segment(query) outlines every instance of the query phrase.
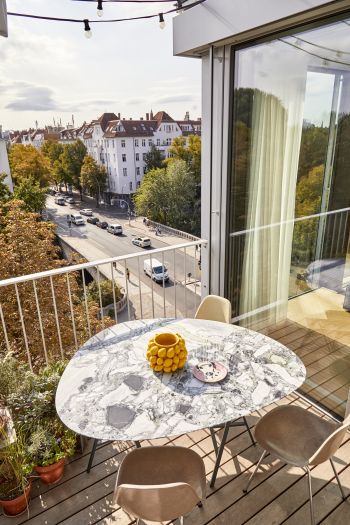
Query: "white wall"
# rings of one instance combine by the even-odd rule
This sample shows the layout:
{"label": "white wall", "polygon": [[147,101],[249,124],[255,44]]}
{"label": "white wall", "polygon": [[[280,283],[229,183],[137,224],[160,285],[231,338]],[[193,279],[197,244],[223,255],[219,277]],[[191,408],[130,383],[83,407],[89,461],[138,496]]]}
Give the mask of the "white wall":
{"label": "white wall", "polygon": [[13,186],[8,159],[7,151],[6,146],[6,141],[2,139],[0,139],[0,173],[6,173],[7,175],[4,182],[8,185],[11,192],[13,192]]}
{"label": "white wall", "polygon": [[[191,54],[192,51],[212,43],[222,40],[252,29],[295,14],[329,3],[329,0],[205,0],[207,1],[173,18],[173,47],[174,55],[185,54]],[[346,2],[332,2],[337,5]]]}

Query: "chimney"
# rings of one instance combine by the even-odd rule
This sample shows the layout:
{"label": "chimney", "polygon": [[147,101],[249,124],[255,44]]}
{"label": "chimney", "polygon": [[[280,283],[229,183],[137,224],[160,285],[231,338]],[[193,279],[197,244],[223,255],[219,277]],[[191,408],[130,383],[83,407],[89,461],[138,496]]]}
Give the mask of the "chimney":
{"label": "chimney", "polygon": [[134,119],[131,118],[128,120],[132,121]]}
{"label": "chimney", "polygon": [[143,117],[140,117],[140,120],[143,121]]}
{"label": "chimney", "polygon": [[149,113],[146,113],[146,120],[149,121]]}
{"label": "chimney", "polygon": [[121,117],[120,112],[117,114],[117,118],[119,121]]}

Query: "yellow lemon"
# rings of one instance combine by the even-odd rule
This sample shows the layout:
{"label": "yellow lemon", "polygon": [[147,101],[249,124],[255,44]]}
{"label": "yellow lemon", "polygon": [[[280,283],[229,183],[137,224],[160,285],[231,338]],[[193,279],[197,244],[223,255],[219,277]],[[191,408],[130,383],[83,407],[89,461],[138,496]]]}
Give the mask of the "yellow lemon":
{"label": "yellow lemon", "polygon": [[162,365],[156,365],[154,368],[155,371],[162,371],[163,367]]}
{"label": "yellow lemon", "polygon": [[186,362],[186,360],[184,359],[182,360],[180,360],[178,364],[178,368],[183,368]]}
{"label": "yellow lemon", "polygon": [[151,356],[150,359],[150,363],[155,364],[157,363],[157,356]]}
{"label": "yellow lemon", "polygon": [[171,367],[173,363],[172,359],[166,359],[164,362],[164,367],[166,368]]}
{"label": "yellow lemon", "polygon": [[157,355],[158,351],[158,348],[154,346],[153,346],[150,351],[151,355]]}
{"label": "yellow lemon", "polygon": [[172,368],[170,367],[164,367],[164,372],[166,373],[170,373],[172,370]]}
{"label": "yellow lemon", "polygon": [[164,361],[162,358],[158,357],[156,363],[157,361],[157,365],[163,365]]}
{"label": "yellow lemon", "polygon": [[155,368],[156,364],[155,363],[151,363],[150,361],[150,366],[153,370]]}
{"label": "yellow lemon", "polygon": [[176,371],[178,367],[177,364],[173,364],[171,368],[172,372],[175,372]]}
{"label": "yellow lemon", "polygon": [[177,356],[180,352],[181,351],[179,346],[178,344],[175,348],[175,353]]}
{"label": "yellow lemon", "polygon": [[174,348],[171,348],[167,350],[167,354],[166,354],[168,358],[173,358],[175,354],[175,352]]}
{"label": "yellow lemon", "polygon": [[166,349],[167,348],[160,348],[158,351],[158,356],[162,358],[166,357],[167,352]]}
{"label": "yellow lemon", "polygon": [[179,359],[182,360],[185,358],[185,352],[182,350],[179,354]]}
{"label": "yellow lemon", "polygon": [[151,352],[149,351],[147,351],[146,355],[148,360],[149,360],[151,356]]}
{"label": "yellow lemon", "polygon": [[174,356],[173,361],[173,363],[177,365],[179,362],[179,357],[178,356]]}

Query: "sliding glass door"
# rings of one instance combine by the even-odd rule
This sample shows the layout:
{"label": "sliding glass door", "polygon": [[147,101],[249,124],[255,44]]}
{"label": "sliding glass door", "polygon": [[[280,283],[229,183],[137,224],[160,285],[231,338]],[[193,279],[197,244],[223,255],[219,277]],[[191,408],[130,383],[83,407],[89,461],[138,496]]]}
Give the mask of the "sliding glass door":
{"label": "sliding glass door", "polygon": [[343,20],[332,24],[236,50],[234,54],[234,84],[232,88],[232,159],[229,180],[230,191],[228,196],[229,224],[228,253],[226,273],[227,294],[232,303],[235,322],[267,332],[288,345],[300,354],[308,368],[308,377],[304,390],[336,412],[342,413],[350,378],[350,281],[349,258],[350,162],[350,21]]}

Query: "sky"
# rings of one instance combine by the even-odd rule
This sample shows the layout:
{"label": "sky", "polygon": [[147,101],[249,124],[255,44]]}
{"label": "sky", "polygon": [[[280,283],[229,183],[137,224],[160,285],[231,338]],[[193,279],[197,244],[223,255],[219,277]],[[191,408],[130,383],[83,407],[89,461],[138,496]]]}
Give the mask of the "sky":
{"label": "sky", "polygon": [[[187,110],[194,119],[201,116],[201,68],[200,59],[174,57],[172,51],[172,14],[165,17],[166,27],[161,30],[157,19],[91,25],[93,35],[91,39],[85,38],[82,24],[26,19],[12,16],[8,16],[9,38],[0,37],[0,123],[6,131],[35,127],[35,120],[41,126],[53,124],[53,119],[62,121],[62,126],[72,122],[72,114],[76,125],[96,118],[104,112],[120,112],[122,117],[138,119],[147,112],[167,111],[173,118],[182,120]],[[7,0],[8,11],[60,17],[97,19],[96,12],[97,2],[84,2],[66,0]],[[133,4],[105,3],[103,19],[153,14],[173,8],[173,3]]]}

